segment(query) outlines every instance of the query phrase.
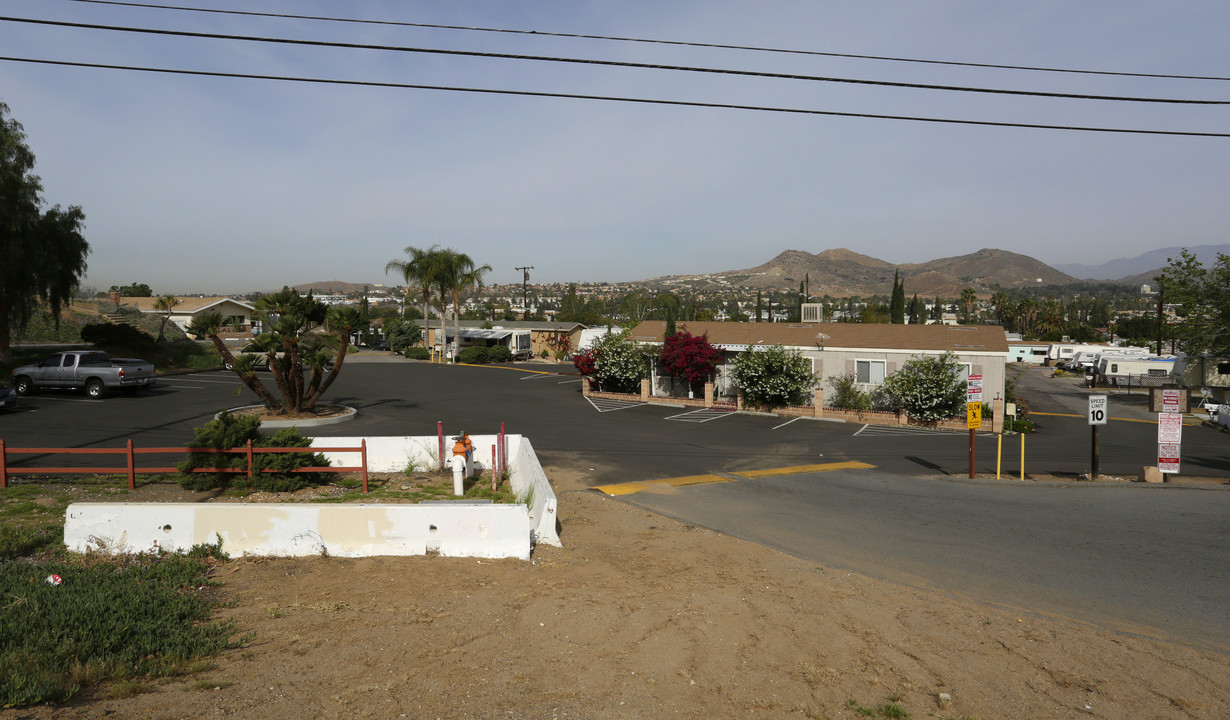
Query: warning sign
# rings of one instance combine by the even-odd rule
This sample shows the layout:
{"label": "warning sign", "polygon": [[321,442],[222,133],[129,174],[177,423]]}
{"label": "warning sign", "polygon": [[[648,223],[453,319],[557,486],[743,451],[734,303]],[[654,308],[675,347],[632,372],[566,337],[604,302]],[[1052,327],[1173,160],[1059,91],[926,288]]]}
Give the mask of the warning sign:
{"label": "warning sign", "polygon": [[971,402],[967,404],[967,429],[979,429],[982,425],[981,414],[982,416],[982,404],[979,402]]}
{"label": "warning sign", "polygon": [[1158,416],[1158,443],[1179,445],[1182,440],[1182,423],[1183,415],[1175,413],[1160,413]]}
{"label": "warning sign", "polygon": [[1180,451],[1181,445],[1174,443],[1160,443],[1158,454],[1158,469],[1163,473],[1180,473]]}

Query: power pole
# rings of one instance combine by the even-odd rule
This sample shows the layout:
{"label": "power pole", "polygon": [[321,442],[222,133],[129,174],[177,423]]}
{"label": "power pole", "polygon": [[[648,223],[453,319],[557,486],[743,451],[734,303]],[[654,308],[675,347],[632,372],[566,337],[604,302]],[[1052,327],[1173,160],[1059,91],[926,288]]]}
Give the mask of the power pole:
{"label": "power pole", "polygon": [[524,315],[525,319],[529,319],[528,296],[528,292],[529,270],[534,269],[534,266],[526,266],[524,267],[516,267],[515,269],[523,272],[523,301]]}

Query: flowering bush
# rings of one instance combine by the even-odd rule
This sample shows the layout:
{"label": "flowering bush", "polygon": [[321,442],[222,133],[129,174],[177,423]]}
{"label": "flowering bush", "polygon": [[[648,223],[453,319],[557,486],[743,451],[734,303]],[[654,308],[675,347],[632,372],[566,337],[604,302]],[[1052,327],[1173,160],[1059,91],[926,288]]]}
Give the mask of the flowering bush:
{"label": "flowering bush", "polygon": [[627,336],[628,330],[617,332],[610,332],[585,351],[574,357],[574,365],[582,375],[590,379],[591,383],[601,389],[613,392],[636,393],[640,391],[640,380],[647,374],[648,362],[639,345],[630,341]]}
{"label": "flowering bush", "polygon": [[734,361],[731,376],[742,390],[745,400],[754,405],[768,407],[787,405],[801,405],[805,403],[811,390],[818,384],[819,378],[811,371],[811,362],[796,351],[789,351],[779,345],[742,352]]}
{"label": "flowering bush", "polygon": [[685,329],[666,338],[660,354],[660,360],[665,371],[669,374],[687,381],[691,389],[698,390],[703,383],[709,379],[723,356],[723,351],[712,346],[707,340],[706,336],[693,336]]}
{"label": "flowering bush", "polygon": [[895,398],[910,417],[925,422],[934,422],[951,418],[961,413],[967,397],[965,384],[961,382],[959,367],[951,351],[939,356],[916,356],[904,364],[902,368],[885,379],[883,387],[886,393]]}

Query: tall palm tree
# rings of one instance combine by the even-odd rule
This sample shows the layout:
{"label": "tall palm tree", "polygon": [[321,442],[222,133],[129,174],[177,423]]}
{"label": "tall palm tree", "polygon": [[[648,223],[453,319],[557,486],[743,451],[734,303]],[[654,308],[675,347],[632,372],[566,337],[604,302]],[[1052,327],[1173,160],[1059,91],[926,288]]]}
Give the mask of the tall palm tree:
{"label": "tall palm tree", "polygon": [[441,294],[441,309],[442,335],[446,337],[445,321],[445,297],[450,294],[453,300],[454,322],[454,336],[459,345],[460,304],[462,296],[467,289],[483,287],[483,274],[493,270],[488,264],[477,268],[472,258],[466,254],[449,249],[440,251],[442,255],[438,269],[437,281]]}
{"label": "tall palm tree", "polygon": [[977,302],[977,294],[973,287],[968,287],[962,290],[960,301],[965,313],[966,321],[971,322],[973,310]]}
{"label": "tall palm tree", "polygon": [[[401,273],[407,285],[411,288],[411,292],[421,292],[423,319],[429,324],[429,309],[432,292],[437,285],[436,278],[444,259],[444,251],[434,244],[431,248],[425,249],[409,246],[403,250],[410,257],[406,260],[395,259],[386,264],[385,272],[396,271]],[[423,332],[423,343],[426,348],[428,333]]]}

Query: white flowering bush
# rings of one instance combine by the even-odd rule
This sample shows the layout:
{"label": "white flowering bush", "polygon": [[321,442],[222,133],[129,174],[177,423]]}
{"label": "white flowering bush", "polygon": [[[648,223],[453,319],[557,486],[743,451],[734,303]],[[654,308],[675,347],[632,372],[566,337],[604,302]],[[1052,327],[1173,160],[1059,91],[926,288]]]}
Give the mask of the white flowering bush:
{"label": "white flowering bush", "polygon": [[966,401],[966,387],[960,378],[960,367],[951,351],[939,356],[915,356],[904,364],[902,368],[885,379],[883,390],[895,399],[911,418],[925,422],[933,422],[949,419],[961,413]]}
{"label": "white flowering bush", "polygon": [[742,391],[745,400],[752,405],[768,407],[805,404],[812,390],[817,386],[819,379],[811,370],[811,362],[796,351],[790,351],[780,346],[772,346],[741,353],[735,359],[730,374]]}
{"label": "white flowering bush", "polygon": [[590,351],[593,362],[592,378],[602,390],[625,393],[640,393],[640,381],[648,374],[648,356],[644,354],[640,345],[629,340],[628,335],[629,330],[618,332],[611,332],[596,342]]}

